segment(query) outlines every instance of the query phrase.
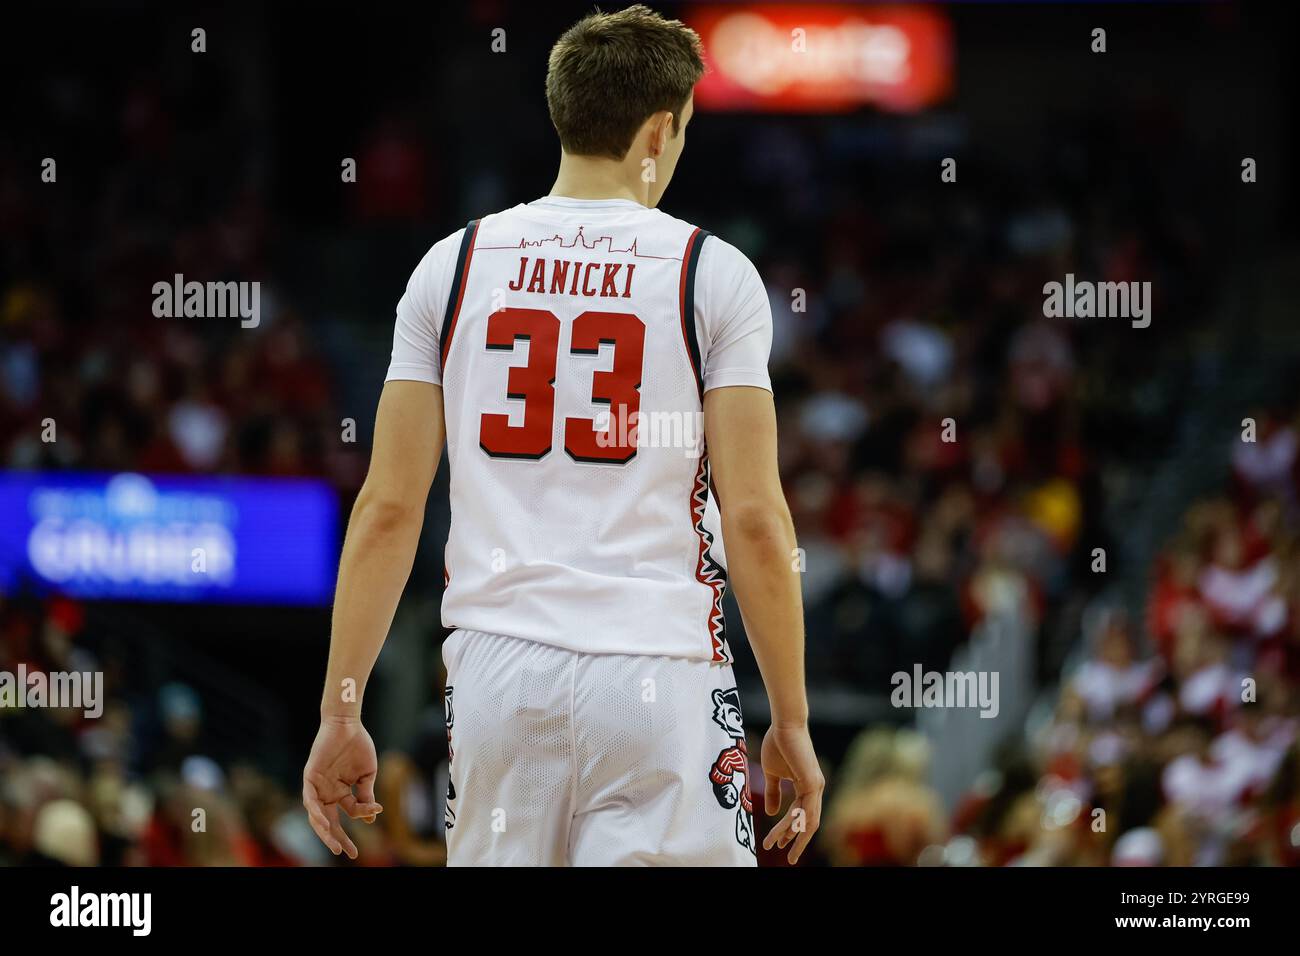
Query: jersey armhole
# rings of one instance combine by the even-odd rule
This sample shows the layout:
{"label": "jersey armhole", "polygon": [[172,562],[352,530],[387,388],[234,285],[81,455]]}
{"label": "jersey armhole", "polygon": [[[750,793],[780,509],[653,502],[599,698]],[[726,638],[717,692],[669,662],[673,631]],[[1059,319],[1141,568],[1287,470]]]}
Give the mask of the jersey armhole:
{"label": "jersey armhole", "polygon": [[688,239],[682,261],[679,294],[679,305],[683,338],[696,383],[699,397],[702,405],[704,392],[704,376],[695,315],[695,290],[700,255],[705,241],[712,234],[696,227]]}
{"label": "jersey armhole", "polygon": [[439,342],[440,369],[445,372],[450,348],[452,344],[473,252],[477,232],[481,220],[472,220],[467,223],[460,245],[452,278],[449,284],[449,296]]}

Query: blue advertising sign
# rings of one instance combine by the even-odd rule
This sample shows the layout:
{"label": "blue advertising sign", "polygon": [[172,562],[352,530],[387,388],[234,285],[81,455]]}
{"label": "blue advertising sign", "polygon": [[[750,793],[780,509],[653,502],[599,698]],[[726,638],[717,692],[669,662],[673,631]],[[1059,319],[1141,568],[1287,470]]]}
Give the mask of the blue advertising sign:
{"label": "blue advertising sign", "polygon": [[325,604],[331,601],[338,558],[336,494],[327,483],[315,480],[113,474],[0,472],[0,593],[28,590],[92,599],[270,604]]}

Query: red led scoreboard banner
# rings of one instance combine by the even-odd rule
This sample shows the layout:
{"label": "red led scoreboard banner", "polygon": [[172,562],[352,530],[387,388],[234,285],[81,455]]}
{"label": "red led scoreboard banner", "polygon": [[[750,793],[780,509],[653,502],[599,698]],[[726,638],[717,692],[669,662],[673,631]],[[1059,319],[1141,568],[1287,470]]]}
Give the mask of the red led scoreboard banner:
{"label": "red led scoreboard banner", "polygon": [[695,90],[696,107],[708,110],[745,110],[787,112],[837,112],[871,104],[887,110],[905,112],[921,109],[943,98],[951,86],[952,50],[950,24],[942,12],[928,7],[820,5],[705,6],[688,11],[684,18],[702,37],[708,71]]}

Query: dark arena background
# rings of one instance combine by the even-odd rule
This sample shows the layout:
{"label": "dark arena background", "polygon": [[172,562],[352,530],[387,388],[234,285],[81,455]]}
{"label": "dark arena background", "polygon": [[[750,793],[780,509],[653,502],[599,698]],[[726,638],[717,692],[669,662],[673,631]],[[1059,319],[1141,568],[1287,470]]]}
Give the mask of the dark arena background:
{"label": "dark arena background", "polygon": [[[799,867],[1285,867],[1300,864],[1300,331],[1295,312],[1300,212],[1296,34],[1285,4],[651,4],[700,30],[709,60],[684,156],[662,207],[733,242],[755,262],[771,295],[782,474],[801,549],[812,728],[828,780],[825,822]],[[367,695],[367,724],[380,750],[378,824],[351,827],[360,860],[334,859],[312,834],[300,801],[302,766],[316,728],[341,534],[362,479],[399,296],[428,246],[472,218],[547,193],[559,154],[542,86],[549,46],[590,4],[475,1],[257,6],[125,2],[6,10],[0,44],[0,594],[0,744],[0,864],[13,867],[440,867],[446,766],[439,605],[448,514],[445,465],[433,488],[415,568]],[[256,316],[187,317],[167,290],[177,278],[257,288]],[[19,674],[98,674],[101,712],[21,701]],[[734,600],[727,615],[753,755],[766,726],[766,701]],[[1070,308],[1078,283],[1133,283],[1129,313],[1103,315]],[[931,678],[970,674],[972,700],[958,708],[925,694]],[[1140,915],[1107,891],[1092,918]],[[1183,915],[1239,915],[1227,905]]]}

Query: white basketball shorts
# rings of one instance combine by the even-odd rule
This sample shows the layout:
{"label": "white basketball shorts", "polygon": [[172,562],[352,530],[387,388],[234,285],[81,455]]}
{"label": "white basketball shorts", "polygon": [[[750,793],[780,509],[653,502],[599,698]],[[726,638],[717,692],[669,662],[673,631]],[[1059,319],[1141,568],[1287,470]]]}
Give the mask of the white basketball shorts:
{"label": "white basketball shorts", "polygon": [[754,866],[756,862],[746,743],[731,666],[676,658],[611,654],[591,655],[510,637],[458,629],[444,644],[450,772],[446,819],[448,865],[593,866],[635,865]]}

